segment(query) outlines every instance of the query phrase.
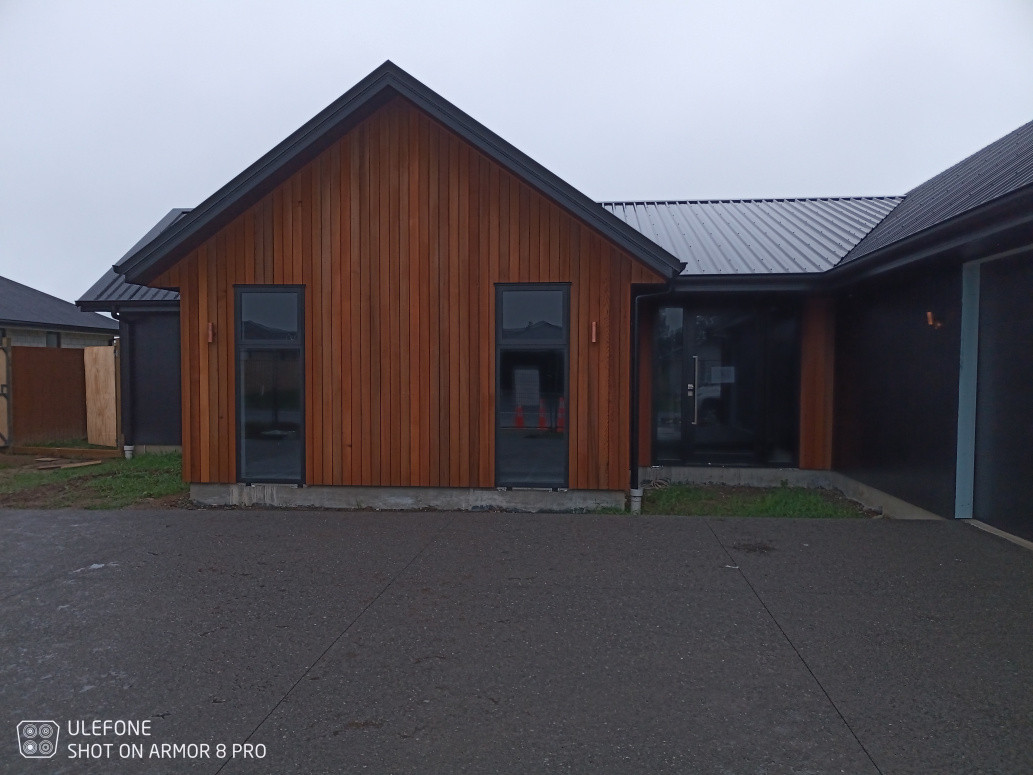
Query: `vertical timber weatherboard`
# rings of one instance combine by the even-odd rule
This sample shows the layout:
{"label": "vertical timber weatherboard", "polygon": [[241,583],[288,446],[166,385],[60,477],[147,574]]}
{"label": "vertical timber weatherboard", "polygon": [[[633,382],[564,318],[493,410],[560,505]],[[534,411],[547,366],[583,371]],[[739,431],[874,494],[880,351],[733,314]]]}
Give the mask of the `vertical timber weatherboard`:
{"label": "vertical timber weatherboard", "polygon": [[832,465],[833,428],[832,423],[833,411],[834,309],[831,299],[824,297],[812,297],[806,301],[803,318],[801,356],[800,433],[799,468],[813,470],[830,470]]}
{"label": "vertical timber weatherboard", "polygon": [[[306,482],[326,484],[494,487],[495,382],[494,287],[499,282],[570,282],[569,437],[568,481],[571,488],[616,490],[627,487],[630,360],[630,283],[657,283],[661,278],[504,168],[401,99],[394,100],[350,130],[181,261],[152,284],[181,288],[185,476],[193,482],[233,481],[236,477],[234,446],[236,416],[233,284],[296,283],[305,284]],[[207,343],[208,320],[217,322],[215,342]]]}

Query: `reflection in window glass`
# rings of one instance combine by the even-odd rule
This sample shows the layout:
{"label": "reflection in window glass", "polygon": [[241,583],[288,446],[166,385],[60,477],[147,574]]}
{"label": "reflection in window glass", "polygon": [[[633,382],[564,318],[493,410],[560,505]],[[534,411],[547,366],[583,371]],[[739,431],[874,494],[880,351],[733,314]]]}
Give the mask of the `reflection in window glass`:
{"label": "reflection in window glass", "polygon": [[302,322],[302,290],[296,287],[272,286],[238,287],[237,298],[238,342],[238,450],[240,479],[249,482],[302,482],[304,471],[304,448]]}
{"label": "reflection in window glass", "polygon": [[796,458],[798,423],[799,330],[797,309],[740,305],[729,305],[718,308],[661,307],[656,312],[652,358],[653,380],[653,460],[658,463],[736,465],[764,464],[791,465]]}
{"label": "reflection in window glass", "polygon": [[299,326],[298,297],[295,292],[249,292],[245,291],[240,294],[240,307],[241,335],[244,340],[261,340],[293,341],[297,339]]}
{"label": "reflection in window glass", "polygon": [[554,341],[558,343],[565,342],[566,336],[564,320],[564,292],[560,290],[504,290],[502,294],[502,325],[501,340],[505,343],[525,341]]}
{"label": "reflection in window glass", "polygon": [[241,422],[241,475],[245,480],[254,481],[300,480],[301,476],[302,412],[302,377],[299,351],[284,349],[245,349],[240,352],[241,383],[242,389]]}
{"label": "reflection in window glass", "polygon": [[683,398],[685,393],[682,374],[684,354],[683,310],[679,308],[662,308],[658,314],[655,332],[654,355],[654,418],[655,436],[660,459],[676,458],[681,454]]}
{"label": "reflection in window glass", "polygon": [[498,291],[497,346],[498,381],[496,395],[496,481],[499,486],[520,487],[566,487],[568,455],[567,386],[568,328],[567,320],[568,287],[559,285],[501,286]]}
{"label": "reflection in window glass", "polygon": [[507,486],[564,486],[567,457],[567,418],[564,351],[560,350],[530,350],[510,349],[500,353],[499,388],[497,394],[498,419],[496,452],[499,482]]}

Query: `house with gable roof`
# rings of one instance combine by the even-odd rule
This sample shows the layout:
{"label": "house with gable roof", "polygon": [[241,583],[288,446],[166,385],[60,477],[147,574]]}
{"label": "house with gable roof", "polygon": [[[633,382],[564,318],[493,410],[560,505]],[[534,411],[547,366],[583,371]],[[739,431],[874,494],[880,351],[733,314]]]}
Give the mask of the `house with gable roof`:
{"label": "house with gable roof", "polygon": [[4,277],[0,277],[0,339],[6,339],[13,346],[82,348],[89,346],[102,346],[110,344],[118,329],[117,323],[109,318],[90,312],[84,312],[75,305],[38,290]]}
{"label": "house with gable roof", "polygon": [[1028,462],[1033,456],[1033,409],[1023,385],[1033,362],[1028,346],[1033,330],[1033,124],[1026,125],[901,197],[595,203],[396,66],[387,62],[197,207],[168,216],[112,269],[115,285],[177,295],[184,474],[196,499],[208,502],[569,509],[622,503],[656,475],[720,478],[746,471],[831,472],[945,517],[977,517],[1019,532],[1033,530]]}

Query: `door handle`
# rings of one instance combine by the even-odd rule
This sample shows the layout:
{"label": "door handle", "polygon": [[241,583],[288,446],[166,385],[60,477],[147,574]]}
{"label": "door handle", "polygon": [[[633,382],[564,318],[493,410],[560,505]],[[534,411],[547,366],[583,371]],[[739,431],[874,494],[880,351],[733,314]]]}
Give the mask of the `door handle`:
{"label": "door handle", "polygon": [[699,382],[699,356],[693,355],[693,375],[694,381],[689,386],[689,397],[691,397],[693,402],[693,414],[692,425],[698,425],[698,408],[698,395],[695,387]]}

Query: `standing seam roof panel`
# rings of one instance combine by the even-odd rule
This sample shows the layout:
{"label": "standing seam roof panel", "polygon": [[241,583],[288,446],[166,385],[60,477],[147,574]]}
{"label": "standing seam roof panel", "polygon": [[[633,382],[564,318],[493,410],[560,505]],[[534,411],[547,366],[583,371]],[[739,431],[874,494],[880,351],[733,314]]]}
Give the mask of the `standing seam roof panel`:
{"label": "standing seam roof panel", "polygon": [[902,197],[857,197],[846,198],[617,202],[603,203],[603,206],[686,263],[682,276],[705,275],[818,273],[832,268],[902,201]]}

